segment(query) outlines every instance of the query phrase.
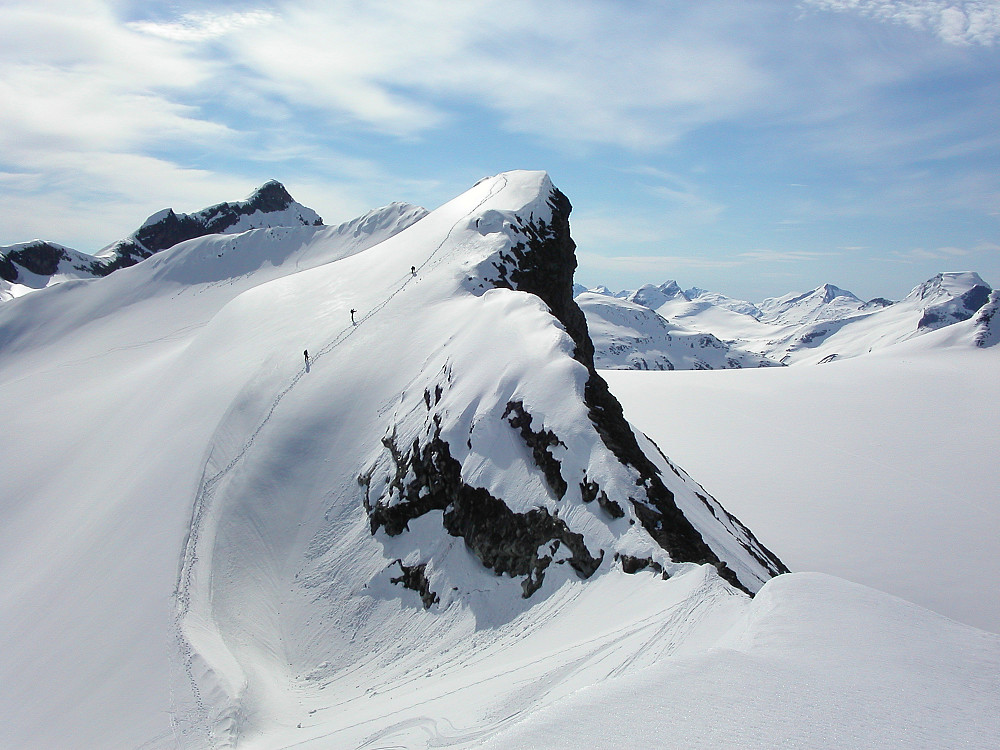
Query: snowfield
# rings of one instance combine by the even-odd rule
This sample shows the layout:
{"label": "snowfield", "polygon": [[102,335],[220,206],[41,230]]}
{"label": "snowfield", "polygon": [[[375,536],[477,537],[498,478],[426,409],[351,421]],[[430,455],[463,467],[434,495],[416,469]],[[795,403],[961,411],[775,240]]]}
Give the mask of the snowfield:
{"label": "snowfield", "polygon": [[813,570],[833,574],[901,596],[958,620],[994,632],[1000,632],[1000,599],[985,595],[1000,575],[1000,548],[995,535],[983,531],[1000,525],[1000,467],[997,462],[997,406],[1000,402],[1000,349],[974,347],[974,318],[874,354],[819,366],[796,366],[763,371],[646,373],[604,372],[629,417],[763,539],[794,570]]}
{"label": "snowfield", "polygon": [[[341,226],[269,226],[190,239],[103,278],[65,281],[0,304],[0,513],[0,747],[162,748],[695,747],[995,747],[1000,739],[1000,638],[862,586],[816,574],[785,574],[779,558],[646,437],[623,420],[593,367],[580,311],[571,301],[572,251],[565,199],[542,172],[512,172],[488,178],[434,212],[396,203]],[[676,458],[685,429],[650,410],[636,425]],[[711,487],[719,466],[697,473]],[[630,386],[609,377],[627,401]],[[784,369],[726,374],[781,375]],[[960,450],[984,436],[975,428]]]}

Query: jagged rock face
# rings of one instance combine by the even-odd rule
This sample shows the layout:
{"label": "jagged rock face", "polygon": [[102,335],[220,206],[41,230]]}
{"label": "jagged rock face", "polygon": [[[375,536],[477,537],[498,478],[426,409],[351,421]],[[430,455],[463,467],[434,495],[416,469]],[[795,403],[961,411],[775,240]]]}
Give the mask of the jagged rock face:
{"label": "jagged rock face", "polygon": [[[585,316],[573,299],[572,275],[576,268],[575,245],[570,233],[569,218],[572,207],[565,195],[554,188],[547,202],[552,211],[551,220],[517,217],[517,229],[523,239],[513,245],[509,253],[501,253],[494,284],[532,293],[541,298],[564,326],[576,345],[575,358],[588,369],[589,375],[585,389],[585,398],[591,420],[604,444],[623,465],[638,473],[635,495],[627,498],[647,532],[669,553],[672,560],[714,564],[729,583],[745,589],[736,576],[711,549],[674,502],[674,495],[664,484],[657,469],[640,448],[617,400],[595,368],[593,344],[589,335]],[[788,570],[768,551],[766,555],[753,554],[763,566],[775,575]]]}

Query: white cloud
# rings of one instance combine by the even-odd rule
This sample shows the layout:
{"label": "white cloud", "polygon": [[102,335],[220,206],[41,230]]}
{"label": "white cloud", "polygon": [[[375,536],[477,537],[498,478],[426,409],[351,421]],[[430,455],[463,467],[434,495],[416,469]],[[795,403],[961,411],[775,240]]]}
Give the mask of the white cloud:
{"label": "white cloud", "polygon": [[170,40],[186,42],[202,42],[213,39],[254,26],[265,25],[274,19],[273,13],[263,10],[254,10],[246,12],[234,12],[226,14],[201,12],[185,13],[175,20],[166,22],[140,21],[128,23],[127,27],[139,32]]}
{"label": "white cloud", "polygon": [[718,2],[711,23],[698,7],[677,6],[668,13],[654,5],[637,5],[624,14],[618,5],[600,0],[545,4],[523,0],[470,0],[460,3],[413,0],[406,3],[297,0],[272,4],[267,11],[241,11],[230,16],[188,14],[172,20],[133,22],[129,27],[154,37],[209,44],[231,68],[252,73],[241,82],[281,100],[389,134],[412,137],[447,122],[457,104],[493,111],[508,130],[544,137],[553,143],[610,143],[640,148],[670,143],[693,127],[755,107],[770,80],[747,47],[732,41],[724,29],[739,25],[739,4]]}
{"label": "white cloud", "polygon": [[991,45],[1000,40],[1000,3],[995,0],[968,0],[964,1],[946,0],[804,0],[805,5],[825,10],[856,13],[880,20],[903,24],[933,33],[947,43],[959,45],[979,44]]}

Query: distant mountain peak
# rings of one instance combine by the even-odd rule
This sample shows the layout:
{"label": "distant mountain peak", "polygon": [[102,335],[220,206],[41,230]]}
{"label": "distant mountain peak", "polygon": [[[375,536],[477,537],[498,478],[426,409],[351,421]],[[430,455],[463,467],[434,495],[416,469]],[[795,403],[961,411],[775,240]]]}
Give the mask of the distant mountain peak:
{"label": "distant mountain peak", "polygon": [[963,272],[940,272],[913,289],[907,296],[906,300],[929,300],[940,301],[961,296],[977,286],[985,287],[989,291],[989,285],[975,271],[965,271]]}
{"label": "distant mountain peak", "polygon": [[968,319],[987,303],[992,289],[975,271],[938,273],[912,290],[905,301],[919,306],[924,310],[917,327],[921,330],[940,328],[950,324]]}
{"label": "distant mountain peak", "polygon": [[801,323],[809,323],[843,318],[858,313],[864,302],[851,292],[829,283],[825,283],[810,291],[801,293],[792,293],[779,297],[766,299],[758,305],[762,315],[760,319],[764,322],[779,324]]}
{"label": "distant mountain peak", "polygon": [[281,182],[272,179],[266,182],[256,189],[248,198],[246,203],[256,209],[265,212],[271,212],[282,211],[288,208],[294,201],[292,197]]}
{"label": "distant mountain peak", "polygon": [[689,300],[675,280],[669,280],[659,285],[647,284],[628,295],[625,299],[630,302],[655,310],[667,302],[679,298]]}
{"label": "distant mountain peak", "polygon": [[858,297],[851,292],[838,287],[832,284],[826,283],[816,289],[815,292],[820,294],[824,302],[830,302],[839,297],[846,297],[855,300],[861,301]]}

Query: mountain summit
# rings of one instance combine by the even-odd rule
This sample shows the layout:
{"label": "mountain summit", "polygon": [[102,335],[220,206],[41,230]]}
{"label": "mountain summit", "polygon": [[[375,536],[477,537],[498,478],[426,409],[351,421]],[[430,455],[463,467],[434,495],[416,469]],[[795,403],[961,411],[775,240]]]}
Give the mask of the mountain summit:
{"label": "mountain summit", "polygon": [[[91,283],[57,285],[0,305],[0,358],[18,444],[46,444],[44,455],[5,451],[0,473],[26,509],[1,540],[23,565],[48,571],[6,595],[31,606],[32,620],[5,619],[0,646],[20,645],[5,678],[32,694],[24,701],[61,717],[58,726],[27,716],[10,731],[43,747],[71,730],[83,746],[138,746],[150,738],[134,728],[161,724],[176,746],[226,747],[273,732],[283,722],[310,724],[312,712],[347,700],[352,719],[383,721],[368,691],[409,684],[427,671],[443,674],[405,699],[417,706],[500,662],[521,659],[556,632],[581,655],[576,674],[595,676],[668,648],[667,635],[628,638],[624,649],[591,651],[587,643],[605,638],[605,626],[584,625],[617,600],[624,628],[682,601],[731,619],[734,606],[786,568],[747,529],[628,423],[597,370],[585,318],[571,297],[575,246],[569,232],[570,203],[542,172],[510,172],[487,179],[430,214],[399,203],[339,227],[294,226],[194,237]],[[524,691],[483,675],[467,685],[486,715]],[[166,211],[135,233],[142,246],[165,227],[187,227],[192,218]],[[247,203],[243,213],[224,204],[196,215],[199,228],[217,228],[216,217],[260,217]],[[66,680],[26,675],[46,659],[79,665]],[[59,413],[18,410],[46,391],[58,392]],[[130,721],[95,718],[88,701],[121,707]],[[64,543],[64,522],[73,525],[72,544],[58,558],[40,556]],[[364,740],[345,724],[333,745],[358,746]],[[107,677],[107,661],[123,664],[123,679]]]}

